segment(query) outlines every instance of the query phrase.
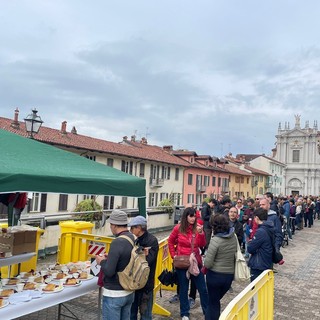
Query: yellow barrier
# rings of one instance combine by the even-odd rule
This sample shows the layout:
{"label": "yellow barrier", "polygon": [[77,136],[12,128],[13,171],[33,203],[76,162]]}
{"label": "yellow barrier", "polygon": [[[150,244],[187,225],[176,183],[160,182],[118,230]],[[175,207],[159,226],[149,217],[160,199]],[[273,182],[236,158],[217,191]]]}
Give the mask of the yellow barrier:
{"label": "yellow barrier", "polygon": [[[114,238],[112,237],[108,237],[98,236],[74,232],[65,232],[67,233],[62,233],[59,242],[57,261],[61,264],[65,264],[70,262],[85,261],[89,260],[96,255],[91,253],[94,249],[93,246],[100,247],[105,247],[105,252],[109,252],[110,245]],[[156,303],[155,299],[157,291],[159,291],[161,286],[167,290],[176,290],[176,286],[172,287],[166,287],[160,284],[158,277],[164,269],[172,270],[172,260],[169,253],[168,244],[168,237],[159,242],[159,249],[156,268],[155,277],[154,296],[153,313],[170,317],[171,313]]]}
{"label": "yellow barrier", "polygon": [[268,320],[273,319],[274,303],[274,275],[272,270],[266,270],[256,279],[252,282],[237,296],[232,300],[221,314],[219,320],[253,320],[257,319],[262,320]]}

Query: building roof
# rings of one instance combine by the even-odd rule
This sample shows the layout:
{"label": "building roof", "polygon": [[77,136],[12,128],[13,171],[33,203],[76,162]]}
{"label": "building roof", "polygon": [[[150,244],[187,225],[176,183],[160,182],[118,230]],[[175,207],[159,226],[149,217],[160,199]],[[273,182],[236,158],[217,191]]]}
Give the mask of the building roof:
{"label": "building roof", "polygon": [[251,171],[252,173],[262,175],[270,176],[272,175],[267,172],[260,170],[248,165],[245,165],[245,167],[246,169]]}
{"label": "building roof", "polygon": [[230,164],[226,164],[225,169],[229,172],[233,174],[240,175],[248,176],[252,176],[254,174],[251,174],[251,173],[241,169],[235,166]]}
{"label": "building roof", "polygon": [[[165,151],[160,147],[146,144],[146,139],[142,143],[136,142],[131,144],[117,143],[78,134],[77,134],[75,128],[70,132],[65,131],[63,125],[65,123],[65,130],[67,122],[63,122],[60,130],[49,128],[50,127],[41,126],[39,133],[35,135],[35,139],[46,143],[62,147],[82,149],[94,152],[99,152],[122,156],[135,158],[181,166],[190,166],[187,162]],[[0,117],[0,128],[14,133],[23,136],[27,137],[28,135],[25,129],[25,123],[18,121],[16,122],[14,127],[12,126],[13,120],[11,119]]]}
{"label": "building roof", "polygon": [[245,162],[250,162],[255,159],[259,157],[263,157],[271,161],[280,165],[286,166],[285,165],[285,164],[275,159],[265,155],[266,154],[237,154],[236,157],[238,159],[244,158]]}

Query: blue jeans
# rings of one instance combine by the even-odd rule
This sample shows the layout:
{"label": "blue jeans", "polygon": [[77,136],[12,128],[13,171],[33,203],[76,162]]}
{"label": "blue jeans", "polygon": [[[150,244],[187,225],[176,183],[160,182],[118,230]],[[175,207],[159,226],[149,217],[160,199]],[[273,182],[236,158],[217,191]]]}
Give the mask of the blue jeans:
{"label": "blue jeans", "polygon": [[131,311],[130,320],[137,320],[138,318],[138,312],[139,310],[141,316],[140,320],[152,320],[153,297],[153,291],[151,290],[150,292],[146,293],[141,290],[136,290],[135,293],[134,301],[131,307]]}
{"label": "blue jeans", "polygon": [[[182,269],[176,269],[177,274],[178,278],[179,288],[180,310],[181,317],[185,316],[189,316],[190,307],[188,295],[189,283],[190,280],[186,277],[186,270]],[[205,315],[208,305],[208,294],[203,273],[202,272],[197,276],[189,276],[193,279],[200,296],[200,300],[203,313]]]}
{"label": "blue jeans", "polygon": [[103,315],[102,319],[105,320],[126,320],[130,319],[130,311],[134,298],[134,293],[132,293],[128,295],[123,297],[111,297],[103,296],[102,315]]}
{"label": "blue jeans", "polygon": [[220,316],[221,309],[221,305],[220,301],[226,293],[230,288],[234,277],[234,274],[221,273],[208,270],[206,277],[207,288],[209,295],[209,304],[205,316],[205,320],[218,320]]}

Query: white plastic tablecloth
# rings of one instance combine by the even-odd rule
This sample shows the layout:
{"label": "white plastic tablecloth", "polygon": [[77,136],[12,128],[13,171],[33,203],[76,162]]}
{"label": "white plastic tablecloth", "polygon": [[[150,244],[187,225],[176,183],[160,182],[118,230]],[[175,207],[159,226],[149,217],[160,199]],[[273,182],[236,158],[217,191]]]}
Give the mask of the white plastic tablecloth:
{"label": "white plastic tablecloth", "polygon": [[93,277],[92,279],[84,281],[83,280],[81,286],[71,287],[65,287],[62,291],[54,293],[43,293],[41,298],[36,299],[18,304],[10,304],[5,307],[0,309],[0,320],[8,320],[16,318],[41,310],[48,308],[84,295],[94,290],[98,290],[100,288],[97,284],[97,277]]}

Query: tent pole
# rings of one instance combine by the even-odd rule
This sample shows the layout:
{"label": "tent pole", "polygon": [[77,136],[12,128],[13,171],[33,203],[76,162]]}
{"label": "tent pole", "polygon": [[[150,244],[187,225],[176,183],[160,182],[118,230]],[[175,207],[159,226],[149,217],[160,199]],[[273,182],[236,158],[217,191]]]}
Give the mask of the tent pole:
{"label": "tent pole", "polygon": [[138,197],[138,202],[139,214],[142,216],[146,217],[146,197],[140,197],[139,199]]}

